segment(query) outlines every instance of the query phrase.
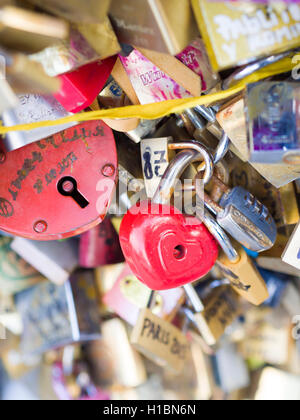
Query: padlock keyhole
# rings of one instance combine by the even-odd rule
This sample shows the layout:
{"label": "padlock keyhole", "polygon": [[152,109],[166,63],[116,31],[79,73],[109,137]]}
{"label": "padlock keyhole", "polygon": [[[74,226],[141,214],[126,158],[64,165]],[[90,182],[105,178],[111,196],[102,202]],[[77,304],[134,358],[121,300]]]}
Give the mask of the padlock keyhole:
{"label": "padlock keyhole", "polygon": [[83,195],[78,191],[77,186],[77,181],[72,177],[64,177],[59,180],[59,181],[57,185],[57,189],[60,194],[66,197],[70,197],[73,198],[76,203],[82,208],[86,208],[89,204],[89,203]]}
{"label": "padlock keyhole", "polygon": [[174,250],[173,255],[174,253],[174,257],[176,260],[180,260],[183,259],[186,255],[187,250],[185,249],[187,248],[182,245],[179,245],[175,247]]}

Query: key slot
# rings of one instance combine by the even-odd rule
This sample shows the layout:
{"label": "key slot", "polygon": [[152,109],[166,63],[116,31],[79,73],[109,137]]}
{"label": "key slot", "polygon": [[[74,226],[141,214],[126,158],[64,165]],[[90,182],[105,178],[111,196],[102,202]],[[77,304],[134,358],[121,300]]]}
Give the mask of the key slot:
{"label": "key slot", "polygon": [[66,197],[71,197],[82,209],[86,208],[89,204],[88,200],[78,191],[77,185],[77,181],[72,177],[63,177],[58,181],[57,188],[58,192],[62,195]]}

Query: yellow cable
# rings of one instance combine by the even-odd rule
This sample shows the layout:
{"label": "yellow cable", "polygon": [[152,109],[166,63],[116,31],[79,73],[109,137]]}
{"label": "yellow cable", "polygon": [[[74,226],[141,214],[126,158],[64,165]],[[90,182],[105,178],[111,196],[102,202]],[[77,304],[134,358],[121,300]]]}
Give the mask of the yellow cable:
{"label": "yellow cable", "polygon": [[215,102],[225,100],[235,95],[244,90],[247,85],[275,75],[291,71],[294,66],[291,58],[286,58],[276,63],[271,65],[254,73],[236,84],[227,90],[198,97],[175,100],[170,100],[153,104],[141,105],[136,105],[118,108],[80,113],[52,121],[41,121],[33,123],[19,125],[8,127],[0,126],[0,134],[5,134],[14,131],[28,131],[37,128],[52,126],[74,122],[81,122],[95,120],[100,120],[106,118],[113,119],[128,118],[151,119],[157,119],[175,113],[180,113],[189,108],[192,108],[198,105],[208,105]]}

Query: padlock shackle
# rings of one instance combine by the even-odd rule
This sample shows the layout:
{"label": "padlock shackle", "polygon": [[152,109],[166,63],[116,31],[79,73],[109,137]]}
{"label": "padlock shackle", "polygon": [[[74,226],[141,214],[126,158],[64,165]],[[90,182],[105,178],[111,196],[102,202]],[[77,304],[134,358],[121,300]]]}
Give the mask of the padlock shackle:
{"label": "padlock shackle", "polygon": [[208,183],[213,174],[213,163],[211,155],[205,147],[198,143],[184,142],[185,143],[170,144],[169,148],[173,150],[176,149],[187,149],[182,152],[177,154],[175,158],[170,163],[164,174],[156,192],[153,197],[152,202],[156,204],[168,204],[173,194],[178,180],[189,165],[194,162],[198,161],[202,158],[204,158],[206,166],[203,182]]}
{"label": "padlock shackle", "polygon": [[[203,166],[204,164],[203,171],[205,168],[205,173],[203,177],[203,181],[205,185],[208,184],[212,177],[213,176],[214,168],[213,158],[211,154],[207,148],[203,144],[193,140],[192,141],[177,143],[173,143],[169,144],[169,149],[173,150],[184,149],[190,149],[194,150],[198,153],[198,157],[195,161],[201,160],[201,156],[204,160]],[[185,167],[184,170],[186,169]]]}
{"label": "padlock shackle", "polygon": [[289,56],[293,51],[297,51],[299,49],[290,50],[279,54],[267,57],[245,66],[245,67],[240,68],[223,81],[222,87],[223,91],[229,89],[234,82],[240,81],[249,76],[255,72],[262,69],[283,59]]}
{"label": "padlock shackle", "polygon": [[240,259],[239,255],[233,246],[229,238],[222,228],[208,211],[208,210],[204,209],[202,220],[204,224],[205,224],[207,228],[217,241],[228,258],[232,263],[237,263]]}
{"label": "padlock shackle", "polygon": [[227,153],[229,149],[229,146],[230,144],[228,135],[224,132],[220,141],[214,154],[214,157],[213,162],[215,165],[221,161],[225,156]]}
{"label": "padlock shackle", "polygon": [[186,109],[184,112],[186,115],[190,120],[196,129],[202,131],[206,128],[206,124],[208,124],[200,117],[199,117],[193,109]]}
{"label": "padlock shackle", "polygon": [[197,112],[209,122],[214,123],[216,122],[216,113],[213,108],[204,106],[205,105],[198,105],[193,109]]}
{"label": "padlock shackle", "polygon": [[153,197],[152,202],[156,204],[165,204],[169,203],[171,197],[174,191],[177,182],[187,167],[192,163],[199,160],[199,153],[193,150],[186,150],[176,155],[176,156],[170,163],[162,178],[162,179],[154,196]]}

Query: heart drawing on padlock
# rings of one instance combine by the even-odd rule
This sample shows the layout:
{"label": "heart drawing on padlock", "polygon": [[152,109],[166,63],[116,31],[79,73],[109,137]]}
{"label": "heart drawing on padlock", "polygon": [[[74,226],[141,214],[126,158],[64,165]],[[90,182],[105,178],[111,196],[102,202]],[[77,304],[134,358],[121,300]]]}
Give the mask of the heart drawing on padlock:
{"label": "heart drawing on padlock", "polygon": [[120,240],[123,253],[130,268],[139,280],[153,290],[164,290],[176,288],[199,279],[208,273],[215,263],[218,256],[218,245],[203,223],[190,222],[194,217],[183,215],[180,211],[169,205],[154,204],[149,201],[143,201],[130,209],[124,217],[120,229]]}

